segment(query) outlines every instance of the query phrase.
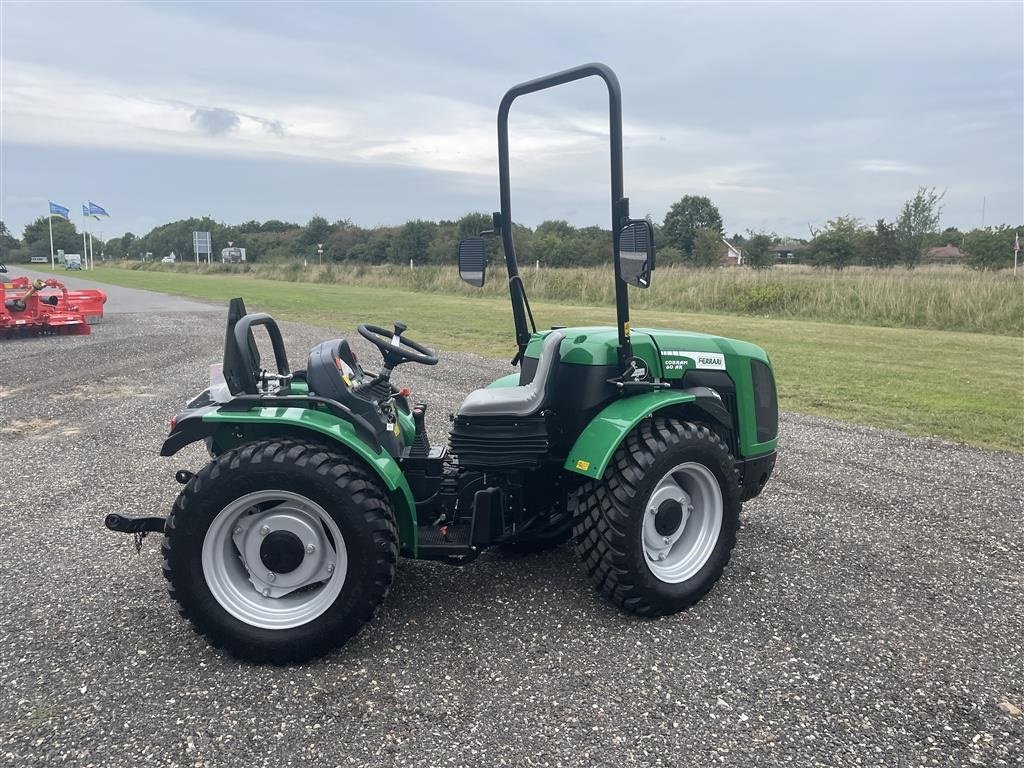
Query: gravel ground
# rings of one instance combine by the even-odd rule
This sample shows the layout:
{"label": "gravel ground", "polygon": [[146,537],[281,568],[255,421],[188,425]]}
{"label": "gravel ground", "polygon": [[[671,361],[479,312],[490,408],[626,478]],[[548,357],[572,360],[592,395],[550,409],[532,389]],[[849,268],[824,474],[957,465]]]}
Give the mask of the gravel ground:
{"label": "gravel ground", "polygon": [[[0,443],[3,459],[0,517],[0,765],[160,766],[515,766],[1022,765],[1024,744],[1024,633],[1024,458],[799,415],[783,414],[780,464],[764,496],[748,504],[734,558],[721,583],[694,611],[653,621],[621,615],[590,588],[569,547],[524,558],[489,552],[466,568],[402,561],[388,601],[376,621],[347,646],[320,662],[296,668],[256,668],[216,653],[177,616],[166,594],[155,535],[137,555],[130,539],[102,528],[105,513],[165,514],[176,495],[175,468],[198,469],[206,456],[196,447],[167,460],[157,456],[171,414],[206,382],[206,365],[221,358],[223,309],[210,314],[111,315],[88,336],[0,342]],[[440,436],[461,395],[509,369],[503,362],[450,353],[435,370],[405,365],[397,378],[433,404],[429,425]],[[295,363],[326,332],[285,322],[283,328]]]}

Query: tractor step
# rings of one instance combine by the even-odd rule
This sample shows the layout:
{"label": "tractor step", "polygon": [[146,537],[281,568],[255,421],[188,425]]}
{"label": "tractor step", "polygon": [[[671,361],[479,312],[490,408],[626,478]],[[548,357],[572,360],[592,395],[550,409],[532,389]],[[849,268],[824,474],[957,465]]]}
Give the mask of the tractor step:
{"label": "tractor step", "polygon": [[460,564],[473,559],[479,554],[478,548],[471,546],[471,527],[467,525],[457,525],[453,524],[444,526],[423,526],[418,529],[418,559],[437,560],[454,564]]}
{"label": "tractor step", "polygon": [[160,517],[151,517],[131,518],[117,514],[108,514],[104,520],[104,524],[109,530],[128,534],[163,533],[165,529],[166,518]]}

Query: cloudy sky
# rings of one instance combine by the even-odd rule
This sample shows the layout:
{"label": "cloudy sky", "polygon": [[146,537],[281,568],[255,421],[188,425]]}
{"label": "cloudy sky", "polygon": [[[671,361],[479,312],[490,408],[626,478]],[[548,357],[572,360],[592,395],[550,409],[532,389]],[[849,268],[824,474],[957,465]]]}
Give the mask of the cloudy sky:
{"label": "cloudy sky", "polygon": [[[399,223],[411,218],[449,218],[497,208],[495,113],[501,95],[511,84],[587,61],[603,61],[616,69],[624,92],[626,190],[634,213],[661,217],[684,194],[707,194],[720,206],[728,232],[759,228],[799,236],[837,214],[892,218],[920,185],[946,189],[944,224],[968,227],[987,224],[1024,220],[1024,87],[1022,3],[756,4],[418,4],[46,4],[0,3],[1,217],[15,233],[45,210],[47,198],[77,210],[88,198],[109,209],[104,234],[141,233],[168,220],[206,213],[226,222],[274,218],[305,222],[314,213],[367,225]],[[529,225],[559,217],[580,225],[608,224],[607,113],[601,82],[594,79],[516,101],[511,120],[514,218]]]}

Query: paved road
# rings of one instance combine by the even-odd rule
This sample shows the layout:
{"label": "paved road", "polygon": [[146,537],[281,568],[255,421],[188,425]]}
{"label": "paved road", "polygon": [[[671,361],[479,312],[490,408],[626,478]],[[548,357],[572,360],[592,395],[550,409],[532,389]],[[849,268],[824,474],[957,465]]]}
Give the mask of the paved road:
{"label": "paved road", "polygon": [[27,276],[34,280],[55,277],[62,282],[70,289],[99,289],[104,291],[108,298],[104,308],[104,314],[130,314],[146,312],[158,312],[162,313],[181,312],[195,313],[200,312],[219,311],[217,307],[188,299],[152,291],[122,287],[91,280],[79,275],[88,275],[88,272],[71,272],[55,274],[28,269],[18,265],[8,265],[8,277]]}
{"label": "paved road", "polygon": [[[744,507],[744,525],[728,574],[707,599],[691,612],[651,622],[615,611],[589,587],[569,547],[524,558],[489,552],[465,569],[403,560],[384,611],[354,642],[317,664],[285,669],[248,666],[214,652],[175,613],[166,594],[155,536],[136,554],[129,539],[103,530],[101,520],[111,510],[131,515],[165,513],[176,494],[173,470],[202,464],[199,448],[167,460],[156,456],[170,415],[205,382],[205,365],[220,358],[222,320],[167,312],[146,318],[113,315],[89,336],[21,340],[0,344],[0,701],[0,765],[149,766],[815,766],[1020,765],[1024,755],[1024,718],[1003,711],[1024,706],[1024,458],[785,413],[779,468],[764,496]],[[439,440],[460,395],[507,369],[503,363],[452,353],[435,369],[401,368],[398,377],[434,404],[429,423]],[[317,329],[284,323],[293,359],[327,334]]]}

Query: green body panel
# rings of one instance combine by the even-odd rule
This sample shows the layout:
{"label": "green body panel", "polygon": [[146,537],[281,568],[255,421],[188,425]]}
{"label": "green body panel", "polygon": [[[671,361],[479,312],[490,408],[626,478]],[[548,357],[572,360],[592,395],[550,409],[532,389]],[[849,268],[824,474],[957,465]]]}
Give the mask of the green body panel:
{"label": "green body panel", "polygon": [[[764,350],[750,343],[709,334],[649,328],[636,328],[630,333],[634,355],[644,360],[654,378],[670,382],[680,380],[690,369],[725,370],[736,386],[738,425],[738,441],[740,457],[750,458],[776,450],[777,438],[764,442],[757,442],[755,411],[750,360],[760,360],[772,368],[770,360]],[[566,336],[561,345],[561,363],[583,365],[617,365],[618,332],[614,327],[572,327],[561,329]],[[526,357],[538,358],[544,337],[551,331],[545,331],[533,335],[526,351]],[[651,393],[654,398],[666,397],[668,393]]]}
{"label": "green body panel", "polygon": [[696,398],[691,392],[667,391],[651,392],[619,399],[604,408],[581,433],[571,449],[563,466],[567,470],[595,479],[601,478],[614,452],[625,437],[639,422],[653,412],[669,407],[693,402]]}
{"label": "green body panel", "polygon": [[407,413],[396,407],[398,425],[403,443],[406,447],[410,446],[415,438],[415,422],[411,414]]}
{"label": "green body panel", "polygon": [[[214,437],[214,441],[222,451],[248,440],[246,433],[248,427],[257,433],[259,427],[266,426],[277,432],[288,427],[315,433],[343,446],[364,461],[381,478],[389,492],[399,527],[399,537],[401,544],[415,555],[417,546],[417,525],[415,503],[409,486],[398,464],[385,450],[375,451],[358,437],[354,427],[348,422],[326,412],[310,408],[263,408],[246,411],[213,411],[203,416],[204,423],[223,424],[224,428]],[[410,426],[409,434],[415,430]]]}
{"label": "green body panel", "polygon": [[512,373],[495,380],[486,386],[487,389],[507,388],[519,386],[520,373]]}

